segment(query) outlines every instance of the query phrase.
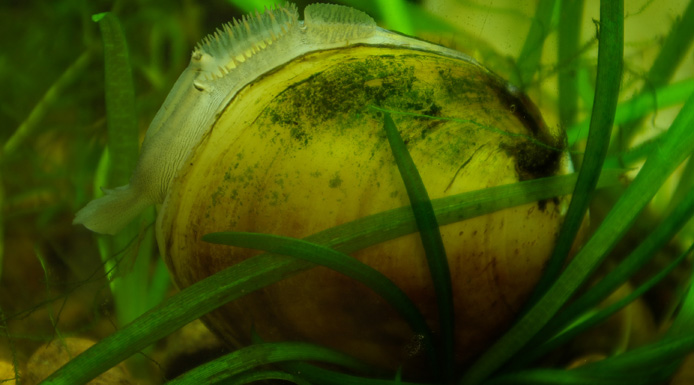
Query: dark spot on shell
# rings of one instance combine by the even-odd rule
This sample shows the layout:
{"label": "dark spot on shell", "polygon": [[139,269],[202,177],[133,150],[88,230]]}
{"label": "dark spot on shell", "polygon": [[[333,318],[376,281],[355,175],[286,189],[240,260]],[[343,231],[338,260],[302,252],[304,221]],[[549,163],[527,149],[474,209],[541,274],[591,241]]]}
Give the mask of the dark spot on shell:
{"label": "dark spot on shell", "polygon": [[545,199],[538,201],[538,208],[543,212],[545,211],[547,203],[551,201],[554,205],[554,207],[558,207],[560,203],[560,201],[558,197],[554,197],[549,199]]}
{"label": "dark spot on shell", "polygon": [[543,146],[530,140],[519,140],[512,144],[502,144],[501,148],[516,159],[516,169],[521,181],[554,175],[558,171],[563,152],[566,147],[566,138],[565,134],[553,136],[547,127],[536,105],[522,92],[499,80],[492,88],[502,102],[526,128],[534,140],[547,145]]}
{"label": "dark spot on shell", "polygon": [[335,175],[329,182],[329,186],[332,188],[336,188],[340,187],[343,181],[340,177],[339,174],[335,174]]}

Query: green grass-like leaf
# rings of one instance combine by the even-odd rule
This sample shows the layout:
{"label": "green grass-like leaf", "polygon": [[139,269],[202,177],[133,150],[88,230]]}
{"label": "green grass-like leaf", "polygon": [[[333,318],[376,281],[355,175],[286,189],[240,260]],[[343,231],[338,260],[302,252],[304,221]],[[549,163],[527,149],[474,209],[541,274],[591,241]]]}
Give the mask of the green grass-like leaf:
{"label": "green grass-like leaf", "polygon": [[690,334],[678,336],[677,338],[664,338],[651,344],[638,348],[629,351],[619,355],[610,357],[600,361],[588,364],[584,366],[585,370],[595,372],[600,372],[627,373],[632,371],[642,375],[647,373],[644,369],[654,369],[662,366],[666,366],[678,361],[687,354],[694,351],[694,333],[688,333]]}
{"label": "green grass-like leaf", "polygon": [[[640,93],[642,95],[646,95],[668,83],[685,56],[694,39],[694,2],[690,1],[686,9],[681,16],[673,25],[668,35],[661,44],[661,49],[646,76],[645,84]],[[637,120],[623,127],[625,142],[627,143],[631,141],[638,131],[637,128],[640,126],[641,120]]]}
{"label": "green grass-like leaf", "polygon": [[[623,0],[614,1],[602,0],[601,5],[601,35],[598,56],[599,67],[597,77],[596,93],[591,122],[591,127],[584,161],[566,218],[557,240],[557,244],[544,273],[529,300],[529,304],[534,306],[469,369],[460,382],[466,385],[477,384],[484,380],[516,353],[539,331],[568,299],[571,293],[579,286],[594,267],[597,261],[593,260],[584,265],[582,259],[577,256],[562,275],[560,281],[556,278],[562,267],[582,222],[600,173],[607,149],[616,107],[621,78],[623,41]],[[581,272],[571,272],[570,267],[581,263]],[[602,252],[592,259],[604,256]]]}
{"label": "green grass-like leaf", "polygon": [[324,246],[298,239],[288,237],[266,234],[235,232],[221,232],[204,235],[203,241],[214,243],[266,251],[266,252],[294,257],[335,270],[364,284],[382,297],[397,310],[410,325],[415,333],[422,336],[424,345],[429,357],[432,370],[436,370],[439,361],[433,346],[433,339],[430,329],[418,308],[402,290],[383,274],[369,266],[345,254]]}
{"label": "green grass-like leaf", "polygon": [[350,369],[363,372],[370,370],[368,366],[345,354],[323,347],[311,344],[298,342],[280,342],[276,343],[264,343],[252,345],[235,351],[226,355],[201,365],[168,382],[169,385],[189,385],[210,384],[216,381],[226,380],[260,366],[288,361],[313,361],[333,364]]}
{"label": "green grass-like leaf", "polygon": [[388,28],[408,35],[414,35],[415,31],[410,14],[408,11],[406,2],[403,0],[376,0],[376,2],[381,11],[381,15]]}
{"label": "green grass-like leaf", "polygon": [[[428,12],[418,5],[405,0],[397,0],[397,5],[396,16],[391,14],[392,11],[389,5],[392,1],[384,0],[375,1],[371,0],[343,0],[338,2],[350,6],[365,12],[376,19],[378,22],[385,21],[389,27],[398,31],[409,34],[408,29],[412,32],[417,31],[424,31],[444,33],[453,33],[459,30],[449,22]],[[390,23],[396,23],[391,26]]]}
{"label": "green grass-like leaf", "polygon": [[[686,198],[694,189],[694,158],[690,157],[687,161],[686,165],[681,172],[677,186],[668,205],[664,211],[664,215],[670,215],[683,200],[688,199]],[[694,226],[694,222],[690,222],[688,226],[690,229]],[[689,234],[693,234],[690,230]]]}
{"label": "green grass-like leaf", "polygon": [[281,3],[273,0],[227,0],[229,3],[238,8],[246,14],[254,14],[256,11],[261,12],[266,8],[271,8],[275,6],[275,4],[279,4]]}
{"label": "green grass-like leaf", "polygon": [[119,20],[111,13],[104,13],[98,22],[101,31],[104,49],[105,83],[105,91],[108,135],[109,139],[108,146],[112,159],[109,181],[118,186],[127,184],[137,162],[139,141],[138,136],[138,128],[135,104],[135,92],[127,44]]}
{"label": "green grass-like leaf", "polygon": [[243,385],[251,383],[255,383],[263,381],[274,381],[279,380],[299,385],[312,385],[310,382],[297,375],[277,370],[256,370],[258,371],[247,372],[234,377],[223,382],[224,385]]}
{"label": "green grass-like leaf", "polygon": [[[683,103],[694,90],[694,79],[686,79],[678,82],[660,87],[650,92],[640,94],[618,105],[614,122],[615,125],[623,125],[634,121],[660,109]],[[567,131],[568,142],[571,146],[578,141],[586,138],[590,123],[590,119],[586,119],[570,127]]]}
{"label": "green grass-like leaf", "polygon": [[454,310],[451,277],[447,256],[434,210],[421,177],[389,113],[384,113],[384,127],[390,146],[408,195],[426,255],[428,265],[436,295],[441,332],[443,355],[442,365],[444,378],[451,380],[453,372],[454,348]]}
{"label": "green grass-like leaf", "polygon": [[[98,14],[94,19],[98,21],[104,48],[106,112],[108,135],[108,160],[105,169],[109,186],[118,186],[127,184],[138,160],[139,138],[139,130],[135,105],[135,90],[127,43],[119,21],[111,12]],[[114,273],[118,260],[134,261],[133,267],[126,275],[121,271],[120,275],[111,281],[111,288],[114,298],[119,324],[126,324],[140,315],[153,305],[147,302],[148,297],[139,294],[147,289],[148,278],[150,274],[150,260],[155,245],[153,230],[145,231],[140,228],[140,223],[132,223],[114,237],[100,237],[101,255],[107,272]],[[140,218],[148,218],[148,222],[152,223],[154,219],[154,211],[150,209]],[[112,258],[115,254],[120,254],[119,258]]]}
{"label": "green grass-like leaf", "polygon": [[93,58],[93,53],[90,51],[84,51],[75,60],[51,86],[42,97],[40,101],[34,106],[28,116],[7,140],[2,147],[2,158],[8,158],[14,155],[22,143],[33,135],[39,127],[41,121],[48,112],[50,106],[54,105],[63,96],[67,88],[81,76]]}
{"label": "green grass-like leaf", "polygon": [[584,368],[570,370],[554,369],[538,369],[509,374],[497,377],[486,382],[485,385],[581,385],[589,384],[592,385],[644,385],[662,382],[668,378],[668,371],[659,371],[650,375],[645,375],[641,373],[602,372],[598,373],[593,372]]}
{"label": "green grass-like leaf", "polygon": [[658,135],[651,139],[646,141],[623,152],[611,155],[606,158],[603,166],[606,168],[617,168],[622,167],[627,168],[636,166],[637,162],[644,160],[649,155],[651,151],[659,145],[660,135]]}
{"label": "green grass-like leaf", "polygon": [[530,28],[526,36],[526,40],[516,61],[516,72],[512,78],[512,83],[516,84],[522,89],[526,89],[528,85],[532,82],[535,75],[540,66],[541,57],[545,40],[551,31],[552,19],[556,2],[555,0],[540,0],[537,4]]}
{"label": "green grass-like leaf", "polygon": [[694,2],[690,1],[686,9],[679,18],[673,25],[670,32],[662,44],[662,48],[650,69],[647,78],[650,86],[659,87],[667,83],[683,59],[694,38]]}
{"label": "green grass-like leaf", "polygon": [[327,385],[432,385],[434,384],[416,383],[394,379],[395,380],[356,376],[322,368],[313,365],[302,363],[287,363],[282,366],[290,372],[298,375],[314,384]]}
{"label": "green grass-like leaf", "polygon": [[[5,258],[5,218],[0,217],[0,281],[2,281],[3,275],[3,269]],[[2,168],[0,168],[0,208],[5,206],[5,189],[3,181],[4,177]],[[0,160],[2,157],[0,154]]]}
{"label": "green grass-like leaf", "polygon": [[685,296],[680,305],[679,311],[671,326],[666,333],[666,337],[671,338],[676,338],[681,336],[694,335],[694,282],[690,282],[689,287]]}
{"label": "green grass-like leaf", "polygon": [[557,238],[557,244],[541,278],[527,303],[530,307],[549,288],[558,277],[573,244],[575,238],[581,226],[594,192],[608,150],[621,81],[623,42],[623,2],[621,8],[616,1],[614,7],[603,7],[604,0],[601,4],[601,38],[598,56],[599,70],[597,74],[595,100],[591,117],[590,131],[582,165],[579,173],[579,177],[564,224]]}
{"label": "green grass-like leaf", "polygon": [[565,126],[573,124],[578,110],[578,78],[577,74],[578,70],[578,56],[580,52],[580,46],[581,24],[584,5],[584,0],[567,0],[559,2],[559,15],[557,49],[558,58],[558,62],[561,69],[558,74],[558,82],[559,114],[560,122]]}

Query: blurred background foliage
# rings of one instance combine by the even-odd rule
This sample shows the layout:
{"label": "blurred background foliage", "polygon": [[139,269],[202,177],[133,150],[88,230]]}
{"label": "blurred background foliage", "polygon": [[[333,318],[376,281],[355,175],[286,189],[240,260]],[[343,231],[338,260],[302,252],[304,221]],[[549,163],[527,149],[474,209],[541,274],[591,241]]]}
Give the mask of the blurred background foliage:
{"label": "blurred background foliage", "polygon": [[[119,327],[108,283],[99,258],[96,238],[84,228],[71,225],[74,213],[93,197],[96,169],[106,144],[103,50],[98,25],[91,20],[93,14],[110,11],[119,18],[128,43],[134,81],[139,128],[142,135],[179,74],[186,66],[195,43],[220,25],[247,12],[273,3],[261,0],[160,1],[6,0],[0,3],[0,201],[2,209],[0,259],[0,360],[22,363],[41,344],[62,335],[81,335],[97,340]],[[586,0],[583,14],[574,15],[582,25],[578,51],[560,63],[557,58],[557,25],[567,15],[549,14],[550,25],[539,25],[546,43],[540,53],[524,45],[533,26],[539,1],[483,0],[431,0],[409,1],[383,0],[347,0],[333,2],[351,5],[370,14],[383,26],[460,49],[526,90],[541,109],[548,124],[569,127],[589,117],[596,72],[598,0]],[[621,101],[633,96],[649,82],[647,73],[673,23],[680,17],[689,3],[684,0],[628,0],[625,18],[625,63]],[[625,151],[667,128],[682,103],[657,108],[641,122],[639,133],[615,151]],[[561,118],[557,92],[557,74],[568,71],[578,79],[576,110]],[[674,177],[654,200],[650,216],[665,211],[680,181]],[[670,82],[692,79],[694,63],[691,46]],[[538,60],[529,76],[521,74],[516,57],[535,54]],[[692,242],[692,226],[679,237],[683,245]],[[165,275],[153,254],[151,270]],[[594,209],[593,219],[599,222],[601,211],[599,202]],[[297,1],[300,10],[312,1]],[[149,290],[151,283],[142,283],[141,291]],[[639,224],[648,228],[649,218]],[[686,280],[687,272],[675,279]],[[621,251],[629,248],[628,239]]]}

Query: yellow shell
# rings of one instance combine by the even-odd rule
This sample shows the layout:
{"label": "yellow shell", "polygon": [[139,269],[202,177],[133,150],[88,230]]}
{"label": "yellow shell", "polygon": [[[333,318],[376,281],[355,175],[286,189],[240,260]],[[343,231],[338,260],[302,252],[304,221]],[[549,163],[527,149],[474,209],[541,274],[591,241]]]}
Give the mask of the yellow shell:
{"label": "yellow shell", "polygon": [[[348,45],[338,48],[306,53],[260,76],[239,91],[222,110],[211,129],[195,147],[169,188],[157,225],[158,242],[178,286],[184,288],[257,252],[201,242],[202,235],[222,231],[262,232],[301,238],[340,224],[410,203],[383,130],[383,114],[372,106],[405,113],[392,115],[432,199],[509,183],[567,172],[566,154],[528,141],[529,137],[555,148],[563,145],[563,133],[548,130],[533,105],[496,76],[473,61],[441,51],[382,45]],[[353,280],[321,266],[285,280],[226,305],[205,317],[205,323],[232,345],[249,344],[252,326],[266,341],[299,340],[330,346],[391,370],[403,365],[406,372],[416,370],[423,356],[416,350],[416,338],[404,320],[377,295]],[[456,317],[456,361],[461,364],[479,352],[505,329],[536,281],[555,243],[566,201],[562,198],[519,206],[440,228],[451,267]],[[435,334],[438,326],[436,303],[423,249],[416,233],[353,253],[354,257],[382,272],[404,290],[420,308]]]}

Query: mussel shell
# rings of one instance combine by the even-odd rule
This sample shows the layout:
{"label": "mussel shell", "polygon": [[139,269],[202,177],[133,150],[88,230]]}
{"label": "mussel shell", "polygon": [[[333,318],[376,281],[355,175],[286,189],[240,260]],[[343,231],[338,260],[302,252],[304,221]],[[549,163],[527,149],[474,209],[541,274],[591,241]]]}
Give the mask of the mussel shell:
{"label": "mussel shell", "polygon": [[[532,103],[510,90],[497,76],[475,63],[432,52],[385,47],[355,46],[307,54],[261,76],[240,91],[229,103],[175,178],[160,212],[156,230],[160,248],[179,288],[184,288],[224,268],[256,255],[257,251],[204,243],[202,235],[222,231],[262,232],[302,238],[334,226],[383,211],[410,204],[383,129],[383,113],[373,106],[394,111],[393,117],[432,199],[509,183],[567,172],[566,154],[560,151],[564,134],[547,129]],[[204,317],[207,325],[234,346],[249,345],[252,327],[265,341],[302,340],[332,347],[391,370],[403,365],[407,376],[418,369],[423,358],[410,327],[385,301],[361,284],[327,268],[316,267],[237,300]],[[567,197],[519,206],[441,227],[452,276],[456,319],[456,360],[460,365],[485,348],[509,323],[536,282],[555,243]],[[352,256],[382,272],[404,290],[420,308],[435,333],[438,329],[436,302],[419,234],[415,233],[355,252]],[[528,136],[548,144],[552,149],[531,143]]]}

